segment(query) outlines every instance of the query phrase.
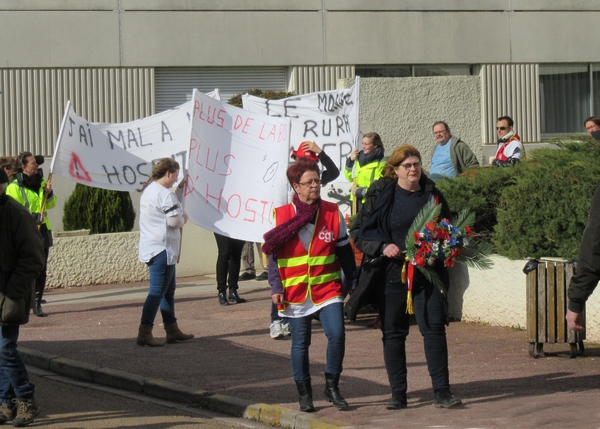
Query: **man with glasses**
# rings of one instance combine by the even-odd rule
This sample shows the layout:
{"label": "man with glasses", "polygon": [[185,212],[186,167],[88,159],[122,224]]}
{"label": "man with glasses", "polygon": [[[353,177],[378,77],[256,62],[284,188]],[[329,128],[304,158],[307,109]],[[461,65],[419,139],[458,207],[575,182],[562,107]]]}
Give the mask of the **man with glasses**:
{"label": "man with glasses", "polygon": [[433,126],[433,133],[437,143],[431,162],[430,177],[434,180],[440,179],[444,177],[457,177],[465,170],[472,167],[477,167],[480,165],[475,155],[466,143],[459,138],[452,136],[449,127],[445,121],[436,121]]}
{"label": "man with glasses", "polygon": [[520,161],[523,151],[523,147],[518,134],[513,130],[514,122],[509,116],[503,116],[498,119],[496,128],[498,137],[498,148],[492,165],[505,167],[514,165]]}
{"label": "man with glasses", "polygon": [[584,120],[584,126],[589,135],[593,137],[598,140],[600,140],[600,118],[598,118],[593,116],[588,118]]}

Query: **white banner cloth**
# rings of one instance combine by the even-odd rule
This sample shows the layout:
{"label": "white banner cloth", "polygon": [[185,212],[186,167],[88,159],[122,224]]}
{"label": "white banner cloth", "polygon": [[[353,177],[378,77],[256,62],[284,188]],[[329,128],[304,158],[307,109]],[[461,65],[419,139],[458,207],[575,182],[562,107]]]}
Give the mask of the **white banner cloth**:
{"label": "white banner cloth", "polygon": [[315,141],[337,165],[340,170],[340,175],[337,180],[322,190],[322,198],[339,204],[341,210],[345,214],[350,212],[349,190],[351,185],[344,177],[343,172],[345,161],[354,148],[359,148],[360,143],[359,116],[359,104],[360,82],[358,77],[351,88],[305,94],[278,100],[268,100],[246,94],[242,96],[244,109],[253,112],[271,116],[291,119],[291,148],[298,149],[302,141]]}
{"label": "white banner cloth", "polygon": [[[192,102],[189,101],[170,110],[138,120],[126,123],[93,123],[78,115],[68,106],[63,121],[64,125],[59,134],[50,172],[88,186],[121,191],[133,191],[139,188],[150,176],[152,170],[153,162],[161,158],[170,157],[177,161],[181,168],[181,178],[187,166],[188,152],[190,144],[190,119]],[[219,92],[216,90],[206,95],[220,100]]]}
{"label": "white banner cloth", "polygon": [[184,206],[190,220],[197,225],[222,235],[252,242],[262,242],[264,233],[273,227],[272,213],[274,208],[286,204],[288,183],[286,176],[289,154],[289,138],[290,126],[289,119],[272,117],[243,110],[211,98],[194,90],[192,118],[192,133],[190,141],[188,170],[184,191]]}

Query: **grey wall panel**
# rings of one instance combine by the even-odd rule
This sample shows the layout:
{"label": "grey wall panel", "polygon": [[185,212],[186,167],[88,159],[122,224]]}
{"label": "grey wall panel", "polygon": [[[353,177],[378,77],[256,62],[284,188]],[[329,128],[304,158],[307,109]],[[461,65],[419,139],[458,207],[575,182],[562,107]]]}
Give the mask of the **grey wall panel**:
{"label": "grey wall panel", "polygon": [[[600,60],[600,44],[594,42],[600,39],[600,12],[547,12],[542,14],[531,11],[531,13],[515,13],[511,14],[512,61],[516,63],[521,62],[593,62]],[[539,19],[543,15],[543,22]]]}
{"label": "grey wall panel", "polygon": [[0,12],[0,67],[69,67],[92,66],[119,66],[119,21],[117,12],[72,12],[37,11],[33,12]]}
{"label": "grey wall panel", "polygon": [[178,0],[120,0],[122,10],[166,11],[164,10],[177,11],[244,11],[304,11],[309,10],[316,11],[322,9],[322,0],[296,0],[292,1],[270,0],[204,0],[200,1]]}
{"label": "grey wall panel", "polygon": [[122,27],[123,65],[174,66],[273,66],[295,64],[319,64],[323,63],[322,40],[322,23],[320,14],[273,12],[266,13],[250,12],[245,13],[239,12],[224,13],[220,12],[167,12],[158,14],[149,12],[128,12],[123,14]]}
{"label": "grey wall panel", "polygon": [[[365,15],[352,13],[327,13],[326,18],[326,64],[431,64],[481,63],[503,61],[510,61],[510,40],[508,28],[508,14],[494,13],[422,13],[416,12],[406,13],[388,12]],[[368,28],[369,31],[355,31],[361,27]]]}
{"label": "grey wall panel", "polygon": [[88,10],[92,11],[101,10],[117,10],[119,5],[119,0],[87,0],[83,1],[79,0],[0,0],[0,11],[9,10],[22,10],[37,11],[42,10],[46,11],[57,10],[63,11],[70,10]]}
{"label": "grey wall panel", "polygon": [[154,69],[0,69],[0,104],[2,104],[0,122],[0,155],[15,155],[24,150],[47,156],[53,155],[55,143],[67,100],[71,100],[75,113],[93,122],[126,122],[154,114]]}
{"label": "grey wall panel", "polygon": [[329,11],[354,11],[358,10],[379,11],[501,11],[509,9],[510,4],[510,0],[473,0],[469,1],[461,0],[381,0],[365,2],[364,0],[324,0],[324,8]]}

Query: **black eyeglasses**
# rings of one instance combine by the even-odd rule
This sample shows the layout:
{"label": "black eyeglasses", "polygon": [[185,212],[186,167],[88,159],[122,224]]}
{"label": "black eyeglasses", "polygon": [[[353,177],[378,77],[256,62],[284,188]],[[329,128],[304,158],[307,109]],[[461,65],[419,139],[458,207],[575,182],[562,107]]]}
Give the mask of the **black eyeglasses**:
{"label": "black eyeglasses", "polygon": [[496,127],[497,130],[501,130],[503,131],[507,129],[508,128],[503,126],[501,127]]}

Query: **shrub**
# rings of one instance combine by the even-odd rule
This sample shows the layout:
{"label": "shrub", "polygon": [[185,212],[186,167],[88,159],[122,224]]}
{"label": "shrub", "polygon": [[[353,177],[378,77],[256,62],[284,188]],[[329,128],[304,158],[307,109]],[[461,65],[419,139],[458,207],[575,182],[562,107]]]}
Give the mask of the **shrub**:
{"label": "shrub", "polygon": [[515,183],[502,190],[501,199],[503,203],[498,211],[498,221],[492,240],[496,246],[498,253],[513,259],[546,256],[573,259],[577,257],[577,252],[588,217],[592,195],[600,179],[600,165],[597,154],[590,153],[590,147],[586,142],[587,150],[581,150],[584,146],[564,147],[568,150],[540,149],[532,152],[527,163],[515,171]]}
{"label": "shrub", "polygon": [[600,142],[588,136],[576,135],[552,139],[551,141],[562,149],[539,149],[528,153],[528,158],[514,167],[508,168],[491,167],[470,170],[467,176],[443,180],[436,183],[448,201],[454,214],[465,208],[476,213],[474,229],[479,239],[492,242],[499,254],[514,259],[522,258],[557,257],[567,259],[576,258],[583,231],[587,223],[591,200],[594,191],[600,181]]}
{"label": "shrub", "polygon": [[456,178],[446,179],[436,181],[436,185],[440,190],[448,202],[454,216],[465,208],[475,213],[476,217],[473,229],[476,237],[482,241],[491,242],[493,230],[497,223],[497,208],[503,205],[500,196],[502,190],[514,182],[515,168],[497,168],[476,168],[469,170],[467,174]]}
{"label": "shrub", "polygon": [[133,228],[135,220],[135,211],[130,196],[128,192],[114,191],[89,187],[78,183],[73,192],[64,204],[63,227],[65,231],[84,229],[90,229],[92,234],[101,233],[126,232]]}
{"label": "shrub", "polygon": [[[295,94],[292,92],[288,92],[272,91],[270,90],[264,91],[257,89],[250,89],[245,91],[250,95],[263,98],[265,99],[274,100],[286,98],[293,96]],[[242,97],[242,93],[235,95],[229,99],[228,104],[238,107],[243,108]]]}

